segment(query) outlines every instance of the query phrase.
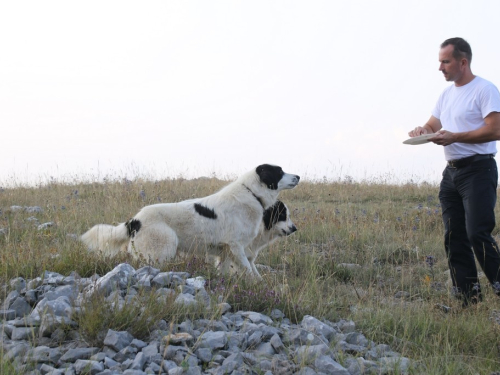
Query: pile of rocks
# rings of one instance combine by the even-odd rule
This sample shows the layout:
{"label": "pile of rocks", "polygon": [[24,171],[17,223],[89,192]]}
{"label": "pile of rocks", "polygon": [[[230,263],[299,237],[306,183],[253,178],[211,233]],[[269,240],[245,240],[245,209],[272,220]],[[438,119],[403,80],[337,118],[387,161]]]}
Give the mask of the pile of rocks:
{"label": "pile of rocks", "polygon": [[[132,375],[155,374],[304,374],[331,374],[336,375],[407,373],[413,365],[410,360],[391,350],[389,346],[369,341],[361,332],[357,332],[354,322],[342,320],[335,322],[323,321],[311,316],[305,316],[300,324],[292,324],[281,311],[275,310],[269,315],[246,311],[232,312],[228,303],[215,303],[204,287],[204,280],[181,272],[163,272],[150,266],[136,270],[128,264],[121,264],[103,277],[80,278],[75,272],[68,276],[46,271],[43,276],[30,280],[19,278],[11,280],[0,313],[0,353],[5,367],[8,361],[21,374],[77,375],[82,374],[127,374]],[[156,293],[159,300],[165,301],[165,295],[175,296],[175,304],[189,305],[203,305],[207,309],[220,309],[222,314],[219,320],[207,319],[187,320],[173,326],[162,320],[154,323],[152,332],[146,341],[133,337],[129,332],[108,330],[101,347],[89,347],[78,332],[78,324],[72,319],[82,308],[86,299],[98,291],[105,298],[114,300],[117,309],[132,302],[140,289]]]}

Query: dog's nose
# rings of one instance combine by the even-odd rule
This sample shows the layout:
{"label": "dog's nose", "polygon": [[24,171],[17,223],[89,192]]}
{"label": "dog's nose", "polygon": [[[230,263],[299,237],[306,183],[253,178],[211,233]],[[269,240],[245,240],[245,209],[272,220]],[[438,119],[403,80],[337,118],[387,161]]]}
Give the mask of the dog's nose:
{"label": "dog's nose", "polygon": [[290,226],[290,230],[289,234],[291,234],[297,231],[297,227],[294,225],[293,224],[291,228]]}

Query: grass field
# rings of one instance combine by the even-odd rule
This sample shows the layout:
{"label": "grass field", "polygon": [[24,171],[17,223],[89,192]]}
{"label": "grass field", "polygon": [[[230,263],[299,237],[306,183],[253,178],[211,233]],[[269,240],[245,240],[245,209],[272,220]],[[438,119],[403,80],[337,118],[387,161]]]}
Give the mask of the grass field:
{"label": "grass field", "polygon": [[[347,181],[302,181],[296,189],[281,192],[280,198],[289,206],[298,232],[270,247],[259,256],[257,263],[271,267],[272,271],[261,271],[266,283],[253,284],[244,279],[222,277],[200,258],[178,259],[171,263],[160,265],[162,270],[188,270],[193,276],[204,275],[213,290],[224,290],[225,299],[235,308],[267,312],[279,307],[292,320],[299,321],[306,314],[331,320],[352,319],[367,337],[378,343],[387,343],[403,355],[419,362],[419,373],[434,374],[489,374],[500,369],[500,300],[494,296],[483,277],[484,302],[464,310],[451,294],[446,260],[442,243],[442,226],[437,186],[426,184],[389,185],[373,182],[358,183]],[[122,261],[128,261],[136,268],[144,265],[124,255],[111,260],[89,252],[70,234],[81,234],[97,223],[119,223],[131,218],[142,206],[162,202],[172,202],[212,194],[228,182],[213,177],[188,180],[180,178],[149,182],[145,179],[63,184],[53,180],[36,187],[18,186],[0,189],[0,262],[0,284],[16,277],[33,278],[48,270],[66,274],[76,270],[81,276],[105,273]],[[14,205],[42,207],[42,213],[14,212],[9,208]],[[53,222],[53,226],[38,231],[37,224]],[[448,314],[439,308],[439,304],[452,307]]]}

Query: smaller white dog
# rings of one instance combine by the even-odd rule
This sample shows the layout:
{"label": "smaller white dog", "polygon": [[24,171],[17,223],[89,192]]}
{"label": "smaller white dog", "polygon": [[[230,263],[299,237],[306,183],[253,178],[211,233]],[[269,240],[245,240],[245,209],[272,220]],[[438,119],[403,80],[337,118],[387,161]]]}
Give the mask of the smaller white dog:
{"label": "smaller white dog", "polygon": [[[255,261],[261,251],[275,242],[279,239],[290,235],[298,230],[290,217],[290,213],[288,207],[279,200],[272,206],[265,210],[258,234],[249,246],[245,248],[245,254],[257,279],[263,279],[255,265]],[[219,250],[216,256],[216,263],[220,261],[220,268],[222,273],[231,273],[240,271],[238,265],[232,260],[231,253],[224,249],[217,249]]]}

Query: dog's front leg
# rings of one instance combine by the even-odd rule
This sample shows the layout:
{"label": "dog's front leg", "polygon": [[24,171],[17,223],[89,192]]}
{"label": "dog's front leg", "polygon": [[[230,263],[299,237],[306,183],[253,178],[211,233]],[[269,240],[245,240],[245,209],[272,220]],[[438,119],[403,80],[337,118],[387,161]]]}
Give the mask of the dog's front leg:
{"label": "dog's front leg", "polygon": [[253,258],[251,261],[250,259],[250,264],[254,273],[255,276],[260,280],[262,280],[263,279],[259,272],[258,271],[256,267]]}
{"label": "dog's front leg", "polygon": [[250,263],[245,253],[244,248],[241,244],[237,243],[234,243],[230,244],[230,250],[233,255],[235,263],[243,270],[249,274],[251,276],[255,277],[260,278],[260,274],[254,274],[254,272]]}
{"label": "dog's front leg", "polygon": [[251,249],[252,248],[247,248],[245,251],[246,256],[249,261],[250,265],[255,276],[260,280],[262,280],[262,277],[258,271],[255,265],[255,260],[258,254],[258,252],[259,248],[256,252]]}

